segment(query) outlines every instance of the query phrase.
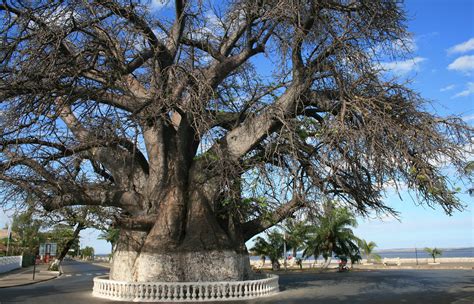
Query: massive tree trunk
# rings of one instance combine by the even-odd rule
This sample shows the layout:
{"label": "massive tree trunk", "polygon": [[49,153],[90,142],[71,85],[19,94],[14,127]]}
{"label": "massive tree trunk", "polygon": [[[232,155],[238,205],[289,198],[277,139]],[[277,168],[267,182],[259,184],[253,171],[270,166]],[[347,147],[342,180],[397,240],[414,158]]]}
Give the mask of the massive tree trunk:
{"label": "massive tree trunk", "polygon": [[220,248],[210,249],[202,249],[193,251],[189,250],[184,250],[178,247],[167,251],[163,250],[151,251],[144,247],[140,249],[131,247],[127,245],[119,248],[114,255],[110,278],[114,280],[146,282],[167,281],[222,281],[243,280],[249,278],[250,274],[250,267],[247,253],[232,249]]}
{"label": "massive tree trunk", "polygon": [[166,182],[160,182],[148,195],[144,197],[144,201],[150,206],[149,213],[154,214],[146,231],[122,229],[119,241],[113,257],[113,262],[111,270],[111,279],[125,281],[222,281],[247,279],[250,274],[250,264],[241,231],[230,225],[224,226],[216,217],[214,206],[218,191],[218,184],[215,178],[210,178],[203,173],[202,168],[190,167],[187,172],[175,169],[186,165],[175,160],[167,168],[173,167],[171,175]]}
{"label": "massive tree trunk", "polygon": [[[183,221],[167,221],[175,216],[173,208],[164,209],[149,232],[144,232],[125,230],[121,231],[120,239],[114,254],[111,272],[111,279],[127,281],[205,281],[240,280],[248,278],[250,269],[248,255],[243,243],[237,243],[218,224],[209,207],[205,201],[188,199],[185,205],[189,208]],[[185,222],[185,227],[179,227]]]}

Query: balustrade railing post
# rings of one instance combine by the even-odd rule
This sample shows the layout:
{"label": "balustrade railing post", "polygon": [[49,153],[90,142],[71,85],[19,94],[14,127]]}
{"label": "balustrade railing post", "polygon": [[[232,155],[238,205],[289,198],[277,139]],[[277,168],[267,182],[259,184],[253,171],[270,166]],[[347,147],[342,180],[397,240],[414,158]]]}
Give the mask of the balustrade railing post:
{"label": "balustrade railing post", "polygon": [[183,294],[184,286],[182,285],[180,285],[180,287],[178,295],[178,299],[184,299],[184,292]]}

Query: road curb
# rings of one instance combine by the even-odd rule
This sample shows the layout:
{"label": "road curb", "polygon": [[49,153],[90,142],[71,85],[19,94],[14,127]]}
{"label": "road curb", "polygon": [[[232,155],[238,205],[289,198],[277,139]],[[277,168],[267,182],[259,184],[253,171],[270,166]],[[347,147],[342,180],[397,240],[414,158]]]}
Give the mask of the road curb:
{"label": "road curb", "polygon": [[[0,286],[0,289],[8,288],[12,288],[17,287],[31,285],[56,279],[61,276],[61,274],[58,270],[57,272],[57,276],[52,277],[40,280],[30,282],[15,284],[17,285],[5,286]],[[47,272],[51,272],[53,271],[49,271]]]}

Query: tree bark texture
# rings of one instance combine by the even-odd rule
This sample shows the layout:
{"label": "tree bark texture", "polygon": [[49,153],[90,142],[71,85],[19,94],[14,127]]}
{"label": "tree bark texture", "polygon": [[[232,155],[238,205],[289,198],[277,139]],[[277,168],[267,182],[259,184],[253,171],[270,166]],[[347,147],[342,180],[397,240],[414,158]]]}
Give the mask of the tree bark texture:
{"label": "tree bark texture", "polygon": [[[249,277],[249,260],[240,231],[230,231],[221,225],[214,215],[208,193],[205,185],[194,184],[185,191],[179,186],[171,186],[164,196],[162,201],[157,202],[157,216],[149,231],[122,230],[113,258],[113,263],[111,271],[111,278],[115,280],[130,281],[216,281],[241,280]],[[235,235],[241,236],[236,239]]]}
{"label": "tree bark texture", "polygon": [[181,159],[174,154],[166,157],[172,160],[162,161],[164,165],[158,175],[153,176],[152,166],[147,180],[136,184],[143,184],[143,190],[133,197],[141,198],[135,204],[143,207],[137,210],[130,209],[127,219],[139,223],[147,222],[147,226],[141,231],[132,226],[123,228],[114,254],[111,275],[111,279],[125,281],[196,281],[241,280],[249,277],[249,261],[245,246],[242,229],[217,218],[215,207],[219,192],[217,179],[208,174],[199,165],[199,161],[194,162],[190,166],[188,161]]}

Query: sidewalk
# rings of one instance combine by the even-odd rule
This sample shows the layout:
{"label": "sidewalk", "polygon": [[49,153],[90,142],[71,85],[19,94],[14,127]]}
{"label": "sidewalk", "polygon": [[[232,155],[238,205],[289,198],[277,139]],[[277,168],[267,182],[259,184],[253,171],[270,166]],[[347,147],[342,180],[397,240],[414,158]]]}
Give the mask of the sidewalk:
{"label": "sidewalk", "polygon": [[33,266],[28,267],[15,270],[5,273],[0,274],[0,288],[4,288],[18,286],[27,285],[49,280],[56,278],[60,275],[60,271],[47,271],[48,265],[44,264],[36,266],[35,278],[33,281]]}

